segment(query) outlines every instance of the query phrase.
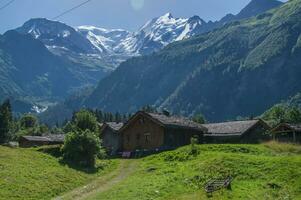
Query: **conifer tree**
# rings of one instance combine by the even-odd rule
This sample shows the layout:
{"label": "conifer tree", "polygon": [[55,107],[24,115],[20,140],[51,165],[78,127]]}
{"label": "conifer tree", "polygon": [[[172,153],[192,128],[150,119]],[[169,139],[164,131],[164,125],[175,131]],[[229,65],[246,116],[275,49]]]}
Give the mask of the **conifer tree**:
{"label": "conifer tree", "polygon": [[11,105],[9,100],[6,100],[0,107],[0,143],[4,143],[8,141],[10,136],[9,134],[13,118],[12,116],[12,112]]}

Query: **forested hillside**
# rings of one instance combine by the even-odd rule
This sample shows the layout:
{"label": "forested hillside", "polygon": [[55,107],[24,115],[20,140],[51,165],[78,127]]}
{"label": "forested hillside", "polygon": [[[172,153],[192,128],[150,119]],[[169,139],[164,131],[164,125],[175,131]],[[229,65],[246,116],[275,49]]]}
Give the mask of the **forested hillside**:
{"label": "forested hillside", "polygon": [[210,121],[215,121],[243,116],[258,115],[268,108],[284,99],[294,95],[301,90],[300,76],[301,72],[300,62],[301,50],[301,0],[293,0],[280,7],[247,20],[233,22],[215,31],[169,45],[163,51],[147,56],[130,59],[124,63],[112,74],[100,82],[97,88],[85,102],[85,105],[115,111],[130,112],[144,105],[155,105],[162,108],[167,108],[175,113],[188,115],[201,111]]}
{"label": "forested hillside", "polygon": [[[92,81],[96,82],[96,80],[91,80],[93,76],[97,76],[97,72],[93,71],[88,68],[87,67],[85,73],[80,65],[69,62],[51,53],[40,41],[33,38],[29,35],[22,35],[14,31],[9,31],[0,36],[0,102],[5,98],[11,98],[16,110],[14,111],[25,112],[29,112],[33,104],[44,101],[57,102],[55,101],[61,100],[76,90],[78,90],[85,86],[89,86]],[[91,76],[87,76],[90,72]]]}

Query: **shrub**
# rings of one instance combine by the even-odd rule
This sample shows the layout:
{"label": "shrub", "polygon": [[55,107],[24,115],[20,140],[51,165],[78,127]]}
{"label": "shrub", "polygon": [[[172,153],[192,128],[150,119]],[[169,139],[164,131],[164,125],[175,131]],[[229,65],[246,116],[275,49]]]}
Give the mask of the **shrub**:
{"label": "shrub", "polygon": [[84,131],[88,130],[95,133],[98,132],[98,124],[96,116],[92,113],[86,110],[82,110],[75,114],[73,121],[74,126],[75,125],[79,131]]}
{"label": "shrub", "polygon": [[263,116],[262,116],[264,120],[272,121],[273,122],[272,125],[275,125],[281,122],[290,123],[300,123],[301,121],[301,112],[299,108],[298,107],[294,107],[281,104],[274,106],[263,114]]}
{"label": "shrub", "polygon": [[33,128],[37,126],[38,125],[38,121],[36,117],[33,115],[31,114],[27,114],[23,116],[20,120],[21,127],[26,129],[29,128]]}
{"label": "shrub", "polygon": [[65,142],[62,148],[63,158],[65,161],[70,162],[77,165],[85,167],[94,167],[95,165],[96,158],[99,154],[100,150],[100,141],[98,137],[95,134],[88,130],[81,132],[73,132],[69,133],[66,137]]}
{"label": "shrub", "polygon": [[75,130],[75,128],[71,122],[67,122],[65,126],[63,128],[63,132],[66,134]]}

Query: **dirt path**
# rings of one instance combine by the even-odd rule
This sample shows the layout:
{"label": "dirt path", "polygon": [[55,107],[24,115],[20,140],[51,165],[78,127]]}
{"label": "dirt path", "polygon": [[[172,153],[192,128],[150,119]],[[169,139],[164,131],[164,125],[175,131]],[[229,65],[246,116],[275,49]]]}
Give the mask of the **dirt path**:
{"label": "dirt path", "polygon": [[55,198],[54,200],[82,200],[87,198],[95,194],[98,194],[102,192],[107,191],[130,175],[133,171],[134,172],[137,166],[137,161],[135,160],[121,160],[121,162],[117,170],[109,174],[99,178],[90,183],[89,184],[76,189],[60,197]]}

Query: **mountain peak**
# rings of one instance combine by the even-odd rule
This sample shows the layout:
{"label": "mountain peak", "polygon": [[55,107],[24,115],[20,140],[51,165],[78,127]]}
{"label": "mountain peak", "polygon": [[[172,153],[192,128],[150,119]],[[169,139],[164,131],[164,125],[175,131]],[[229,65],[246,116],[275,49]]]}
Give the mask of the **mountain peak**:
{"label": "mountain peak", "polygon": [[255,6],[253,5],[260,6],[272,6],[272,7],[276,5],[276,6],[279,5],[283,4],[283,2],[276,0],[251,0],[249,4],[248,3],[247,7],[250,6]]}
{"label": "mountain peak", "polygon": [[169,12],[167,13],[160,18],[165,18],[172,19],[173,17],[173,15]]}
{"label": "mountain peak", "polygon": [[198,16],[196,15],[193,16],[188,19],[188,23],[196,23],[194,22],[201,24],[207,23],[205,21]]}
{"label": "mountain peak", "polygon": [[88,40],[78,32],[74,28],[63,23],[58,21],[54,21],[44,18],[33,18],[24,23],[21,27],[17,28],[16,31],[22,34],[29,34],[36,39],[38,39],[44,43],[49,49],[61,49],[73,51],[77,53],[98,53],[98,50],[96,50],[89,40]]}
{"label": "mountain peak", "polygon": [[283,4],[283,3],[277,0],[251,0],[251,2],[244,8],[241,11],[236,17],[236,18],[241,19],[249,18],[250,17],[263,13],[268,10],[275,8]]}
{"label": "mountain peak", "polygon": [[16,29],[19,32],[23,34],[30,34],[34,36],[35,38],[39,38],[41,35],[46,34],[56,34],[54,35],[60,34],[64,37],[65,37],[69,36],[71,32],[75,32],[75,30],[71,27],[65,24],[58,21],[54,21],[44,18],[32,18],[24,23],[22,26]]}
{"label": "mountain peak", "polygon": [[49,19],[45,18],[32,18],[30,19],[24,23],[22,27],[28,27],[33,25],[46,26],[52,25],[55,24],[59,24],[64,26],[68,26],[67,25],[61,22],[57,21],[53,21]]}

